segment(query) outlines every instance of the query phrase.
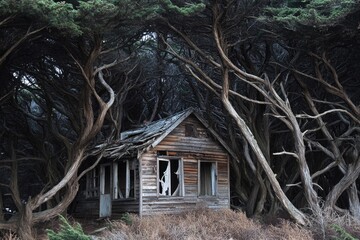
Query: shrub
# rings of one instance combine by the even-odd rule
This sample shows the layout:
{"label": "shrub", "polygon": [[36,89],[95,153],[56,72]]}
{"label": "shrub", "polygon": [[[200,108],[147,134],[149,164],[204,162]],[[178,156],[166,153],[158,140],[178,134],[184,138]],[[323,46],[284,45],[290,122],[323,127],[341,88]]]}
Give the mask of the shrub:
{"label": "shrub", "polygon": [[334,238],[337,240],[355,240],[358,238],[355,238],[343,228],[340,226],[336,224],[333,224],[331,227],[341,236]]}
{"label": "shrub", "polygon": [[120,219],[128,225],[131,225],[132,223],[132,219],[130,214],[126,212],[127,213],[122,214]]}
{"label": "shrub", "polygon": [[91,238],[83,232],[81,225],[79,223],[75,223],[71,225],[66,218],[60,215],[59,218],[61,223],[60,226],[60,231],[56,232],[50,229],[47,229],[47,233],[49,238],[49,240],[90,240]]}

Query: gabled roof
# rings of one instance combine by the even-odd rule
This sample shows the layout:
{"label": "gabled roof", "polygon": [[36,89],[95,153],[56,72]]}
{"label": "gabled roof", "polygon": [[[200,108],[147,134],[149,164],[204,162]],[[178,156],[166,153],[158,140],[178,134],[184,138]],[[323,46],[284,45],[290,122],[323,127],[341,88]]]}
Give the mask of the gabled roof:
{"label": "gabled roof", "polygon": [[155,147],[159,143],[173,130],[192,113],[193,113],[193,109],[189,109],[184,111],[183,111],[176,114],[160,120],[151,123],[144,127],[138,129],[126,131],[121,133],[121,138],[124,143],[128,142],[135,143],[146,143],[147,146]]}
{"label": "gabled roof", "polygon": [[234,157],[236,158],[236,156],[226,144],[219,136],[215,131],[211,129],[208,125],[194,110],[195,109],[190,108],[176,114],[160,120],[152,122],[140,128],[135,129],[122,132],[120,140],[115,141],[109,144],[104,144],[97,146],[97,152],[101,152],[104,157],[112,158],[115,160],[127,155],[131,156],[135,156],[140,153],[140,154],[150,149],[155,147],[183,121],[192,114],[209,130],[216,140],[218,140],[223,147]]}

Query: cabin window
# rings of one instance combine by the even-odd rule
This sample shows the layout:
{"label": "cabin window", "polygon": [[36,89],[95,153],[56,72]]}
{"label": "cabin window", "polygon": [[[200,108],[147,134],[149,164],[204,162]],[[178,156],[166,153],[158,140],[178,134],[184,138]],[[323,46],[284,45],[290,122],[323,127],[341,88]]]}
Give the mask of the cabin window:
{"label": "cabin window", "polygon": [[216,163],[214,162],[210,162],[200,161],[199,166],[199,196],[211,196],[216,195],[216,180],[217,176],[216,171]]}
{"label": "cabin window", "polygon": [[198,133],[196,127],[192,124],[185,124],[185,137],[192,137],[196,138],[198,137]]}
{"label": "cabin window", "polygon": [[135,198],[135,170],[134,161],[126,160],[124,161],[119,161],[116,163],[114,163],[113,170],[114,179],[113,198],[116,199],[120,199]]}
{"label": "cabin window", "polygon": [[158,161],[158,195],[163,196],[183,196],[183,182],[182,159],[167,159],[159,158]]}
{"label": "cabin window", "polygon": [[98,197],[99,195],[99,168],[94,168],[87,173],[86,178],[86,198]]}

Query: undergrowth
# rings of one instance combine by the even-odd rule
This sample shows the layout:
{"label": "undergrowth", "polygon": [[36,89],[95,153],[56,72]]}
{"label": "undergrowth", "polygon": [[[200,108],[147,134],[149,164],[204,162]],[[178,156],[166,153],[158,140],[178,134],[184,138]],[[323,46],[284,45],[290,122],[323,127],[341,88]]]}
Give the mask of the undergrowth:
{"label": "undergrowth", "polygon": [[60,230],[57,232],[53,231],[55,230],[48,229],[47,232],[49,240],[91,240],[90,236],[86,235],[83,231],[82,227],[79,223],[75,223],[71,225],[66,218],[60,215],[59,218],[60,222],[61,222],[60,226]]}
{"label": "undergrowth", "polygon": [[102,232],[101,239],[117,240],[122,239],[136,240],[145,239],[153,240],[161,239],[168,240],[177,239],[181,240],[200,239],[240,239],[248,240],[253,239],[265,239],[269,240],[273,239],[296,240],[300,239],[302,240],[313,239],[311,232],[285,220],[280,222],[276,225],[269,225],[261,224],[259,221],[247,218],[245,214],[241,212],[237,212],[230,210],[223,210],[215,211],[202,209],[178,215],[163,215],[151,216],[140,218],[136,215],[127,215],[124,220],[111,221],[111,230]]}
{"label": "undergrowth", "polygon": [[[165,215],[145,216],[141,218],[137,215],[128,213],[121,215],[120,219],[116,220],[103,220],[77,219],[82,223],[85,230],[76,222],[72,224],[63,217],[59,217],[60,224],[52,223],[51,229],[58,229],[58,231],[48,230],[48,238],[42,238],[40,239],[61,240],[72,240],[77,239],[86,240],[90,239],[105,240],[138,240],[142,239],[155,240],[184,240],[207,239],[218,240],[222,239],[233,240],[264,240],[306,240],[310,239],[343,240],[351,240],[360,239],[360,223],[355,219],[349,215],[339,215],[328,212],[323,212],[323,221],[319,222],[315,218],[311,220],[309,225],[305,227],[297,225],[287,220],[273,217],[267,220],[260,217],[257,219],[248,219],[244,213],[227,209],[217,211],[205,209],[200,209],[177,215]],[[4,232],[0,234],[0,239],[13,240],[19,240],[13,232]]]}

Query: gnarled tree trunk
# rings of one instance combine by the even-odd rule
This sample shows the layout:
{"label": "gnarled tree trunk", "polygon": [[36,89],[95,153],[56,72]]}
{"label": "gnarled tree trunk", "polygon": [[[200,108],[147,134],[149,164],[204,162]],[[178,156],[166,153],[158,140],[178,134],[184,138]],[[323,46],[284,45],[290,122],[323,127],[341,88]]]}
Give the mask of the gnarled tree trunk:
{"label": "gnarled tree trunk", "polygon": [[19,217],[20,215],[19,221],[18,219],[17,233],[21,240],[22,239],[31,240],[35,240],[35,237],[33,233],[33,223],[34,225],[33,218],[33,214],[30,202],[28,202],[24,204],[20,210]]}
{"label": "gnarled tree trunk", "polygon": [[[335,206],[337,201],[341,194],[353,184],[354,184],[358,177],[359,177],[360,171],[360,159],[357,159],[357,162],[353,163],[354,164],[349,164],[345,175],[343,177],[333,188],[328,195],[325,202],[325,208],[335,209]],[[353,200],[355,200],[354,197]]]}

